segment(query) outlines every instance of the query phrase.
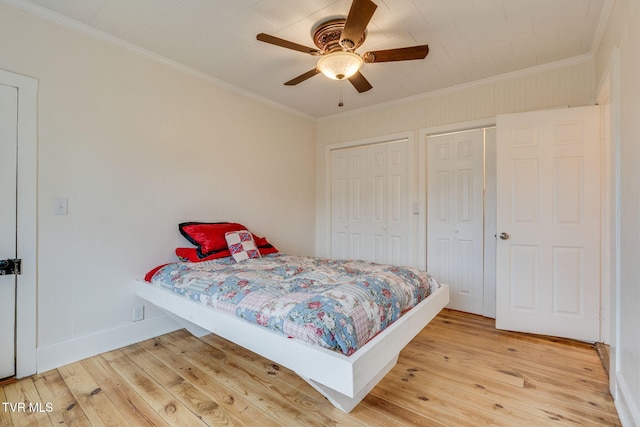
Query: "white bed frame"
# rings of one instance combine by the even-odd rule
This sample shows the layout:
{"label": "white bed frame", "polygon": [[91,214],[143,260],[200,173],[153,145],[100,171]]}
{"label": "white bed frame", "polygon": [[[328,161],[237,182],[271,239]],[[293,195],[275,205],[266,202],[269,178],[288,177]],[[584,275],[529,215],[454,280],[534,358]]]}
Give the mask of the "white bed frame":
{"label": "white bed frame", "polygon": [[395,365],[400,352],[449,302],[449,285],[443,285],[426,299],[420,303],[350,356],[289,338],[231,315],[194,302],[148,282],[138,281],[136,285],[137,295],[167,313],[198,338],[212,332],[295,372],[323,395],[336,407],[347,413],[353,409]]}

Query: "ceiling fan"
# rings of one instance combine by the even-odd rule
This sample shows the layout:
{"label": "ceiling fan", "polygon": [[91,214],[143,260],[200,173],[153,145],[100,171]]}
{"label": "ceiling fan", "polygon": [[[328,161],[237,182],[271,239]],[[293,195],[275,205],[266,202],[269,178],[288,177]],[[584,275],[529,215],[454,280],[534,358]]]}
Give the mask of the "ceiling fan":
{"label": "ceiling fan", "polygon": [[267,43],[309,54],[315,56],[320,56],[316,67],[284,83],[289,86],[297,85],[321,72],[328,77],[337,80],[348,79],[358,92],[362,93],[372,89],[371,85],[359,70],[364,63],[374,63],[422,59],[426,57],[429,51],[428,45],[421,45],[409,47],[372,51],[359,55],[355,51],[366,39],[366,28],[378,6],[370,0],[353,0],[347,18],[332,19],[320,22],[313,30],[313,40],[317,48],[309,47],[263,33],[257,34],[257,40]]}

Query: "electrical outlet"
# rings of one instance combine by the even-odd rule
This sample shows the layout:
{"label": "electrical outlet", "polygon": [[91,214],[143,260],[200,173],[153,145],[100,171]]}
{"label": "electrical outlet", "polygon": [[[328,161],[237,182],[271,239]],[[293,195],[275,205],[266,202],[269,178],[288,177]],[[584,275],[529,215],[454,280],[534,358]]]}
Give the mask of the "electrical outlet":
{"label": "electrical outlet", "polygon": [[134,306],[133,313],[133,321],[135,322],[140,321],[144,319],[144,305],[140,304]]}

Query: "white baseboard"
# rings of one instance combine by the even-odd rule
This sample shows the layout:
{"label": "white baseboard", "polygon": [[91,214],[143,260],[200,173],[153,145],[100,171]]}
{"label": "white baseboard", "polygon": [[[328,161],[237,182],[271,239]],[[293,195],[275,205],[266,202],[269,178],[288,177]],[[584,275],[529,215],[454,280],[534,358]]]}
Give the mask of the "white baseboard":
{"label": "white baseboard", "polygon": [[181,326],[168,316],[162,315],[146,319],[142,321],[91,334],[54,344],[37,348],[37,373],[43,372],[90,357],[167,333],[181,328]]}
{"label": "white baseboard", "polygon": [[616,383],[617,391],[614,403],[620,419],[622,426],[627,427],[640,427],[640,408],[637,407],[637,402],[633,399],[624,378],[618,374],[616,376]]}

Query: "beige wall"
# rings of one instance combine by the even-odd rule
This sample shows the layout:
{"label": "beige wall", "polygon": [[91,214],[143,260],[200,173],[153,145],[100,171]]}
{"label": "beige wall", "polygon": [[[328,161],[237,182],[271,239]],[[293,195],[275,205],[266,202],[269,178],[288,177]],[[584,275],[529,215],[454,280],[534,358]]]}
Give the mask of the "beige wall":
{"label": "beige wall", "polygon": [[613,343],[616,360],[615,374],[617,383],[616,404],[624,425],[640,425],[640,334],[637,329],[640,324],[640,264],[637,259],[640,251],[640,70],[640,2],[633,0],[616,0],[597,57],[597,77],[600,82],[613,68],[611,59],[614,47],[618,46],[619,68],[619,93],[613,93],[612,98],[619,101],[613,109],[618,111],[619,128],[618,126],[620,166],[620,226],[619,280],[617,312],[618,340]]}
{"label": "beige wall", "polygon": [[327,146],[338,143],[376,138],[401,132],[412,132],[417,140],[421,130],[485,119],[494,119],[497,114],[512,113],[563,106],[581,106],[594,104],[595,78],[593,61],[581,59],[567,63],[532,71],[528,74],[490,81],[467,87],[394,103],[322,120],[318,125],[316,196],[317,216],[316,248],[319,255],[330,255],[325,251],[326,241],[325,203],[326,191],[325,151]]}
{"label": "beige wall", "polygon": [[[172,250],[189,244],[178,234],[177,223],[184,221],[238,221],[259,235],[264,235],[284,252],[312,255],[314,251],[316,122],[256,100],[186,73],[0,3],[0,69],[32,77],[38,80],[38,345],[41,349],[130,324],[135,300],[132,282],[158,264],[176,260]],[[69,198],[69,215],[53,216],[52,199],[58,197]],[[148,316],[159,315],[148,309]]]}

